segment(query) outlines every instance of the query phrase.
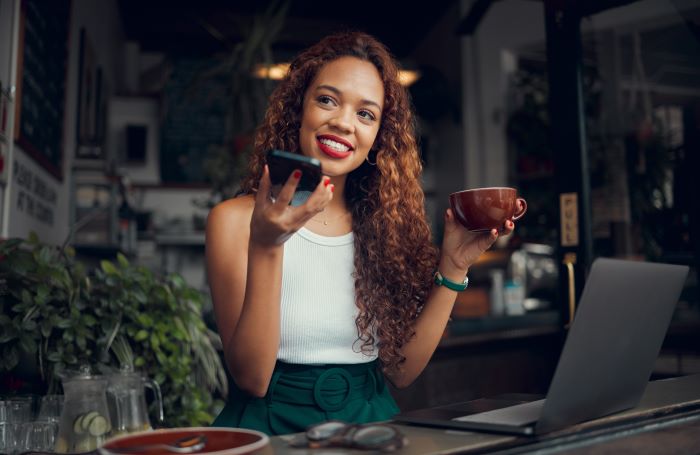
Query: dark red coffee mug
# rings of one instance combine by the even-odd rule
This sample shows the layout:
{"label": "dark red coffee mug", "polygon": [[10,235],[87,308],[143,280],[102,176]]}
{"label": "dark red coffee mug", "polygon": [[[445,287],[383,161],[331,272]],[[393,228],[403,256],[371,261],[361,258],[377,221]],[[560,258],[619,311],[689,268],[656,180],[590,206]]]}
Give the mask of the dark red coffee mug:
{"label": "dark red coffee mug", "polygon": [[[461,191],[450,194],[449,198],[451,207],[455,217],[466,229],[475,232],[485,232],[495,228],[502,232],[506,220],[514,221],[522,217],[527,209],[527,204],[524,198],[517,196],[516,188],[500,187],[490,187],[488,188],[478,188]],[[518,207],[518,201],[522,202],[520,207]]]}

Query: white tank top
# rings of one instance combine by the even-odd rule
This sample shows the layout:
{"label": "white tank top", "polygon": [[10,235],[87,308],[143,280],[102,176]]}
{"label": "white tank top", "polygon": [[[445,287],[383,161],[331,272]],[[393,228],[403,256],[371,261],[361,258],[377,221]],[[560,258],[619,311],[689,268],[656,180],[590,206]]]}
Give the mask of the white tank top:
{"label": "white tank top", "polygon": [[316,234],[303,227],[285,242],[281,294],[281,340],[277,358],[283,362],[300,364],[361,363],[372,361],[377,358],[376,345],[371,355],[362,354],[355,321],[359,310],[356,305],[353,274],[354,268],[354,237],[352,232],[341,236],[327,237]]}

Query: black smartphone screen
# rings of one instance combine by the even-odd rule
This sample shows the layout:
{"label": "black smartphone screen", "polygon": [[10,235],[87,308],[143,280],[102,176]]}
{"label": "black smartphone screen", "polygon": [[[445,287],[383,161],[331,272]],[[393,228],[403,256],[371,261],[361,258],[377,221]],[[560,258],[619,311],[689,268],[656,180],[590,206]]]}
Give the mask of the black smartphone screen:
{"label": "black smartphone screen", "polygon": [[321,162],[317,159],[298,154],[277,150],[270,150],[267,155],[267,163],[269,167],[271,181],[273,185],[283,185],[295,169],[299,169],[302,173],[301,179],[297,187],[297,191],[306,191],[313,192],[321,180],[322,174]]}

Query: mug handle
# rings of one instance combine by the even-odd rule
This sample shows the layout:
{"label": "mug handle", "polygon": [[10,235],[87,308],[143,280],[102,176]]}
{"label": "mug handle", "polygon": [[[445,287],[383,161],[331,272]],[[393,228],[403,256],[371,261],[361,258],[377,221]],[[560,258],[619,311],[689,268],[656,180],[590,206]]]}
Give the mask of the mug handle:
{"label": "mug handle", "polygon": [[512,222],[519,219],[526,213],[527,209],[527,204],[525,199],[523,198],[517,198],[515,202],[520,201],[522,205],[522,210],[514,215],[512,218]]}

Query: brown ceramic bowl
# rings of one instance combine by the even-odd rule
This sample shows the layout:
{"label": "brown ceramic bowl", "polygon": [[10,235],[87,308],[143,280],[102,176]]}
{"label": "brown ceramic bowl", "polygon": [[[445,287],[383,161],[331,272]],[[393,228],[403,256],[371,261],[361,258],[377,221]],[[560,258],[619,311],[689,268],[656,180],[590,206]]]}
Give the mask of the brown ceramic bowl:
{"label": "brown ceramic bowl", "polygon": [[[451,207],[455,217],[466,229],[475,232],[487,232],[494,228],[502,232],[506,220],[514,221],[522,217],[528,208],[525,199],[517,196],[516,188],[500,187],[471,189],[452,193],[449,197]],[[522,203],[522,207],[518,212],[518,201]]]}
{"label": "brown ceramic bowl", "polygon": [[[157,444],[169,444],[181,438],[189,436],[202,435],[206,437],[206,443],[203,448],[192,453],[196,454],[219,455],[233,455],[252,454],[269,444],[269,437],[261,432],[253,430],[236,428],[204,427],[189,427],[183,428],[162,429],[128,434],[123,436],[118,436],[107,440],[103,446],[97,450],[103,455],[125,455],[119,449],[126,449],[144,445]],[[173,455],[173,453],[166,450],[147,450],[131,453],[147,453],[151,455]]]}

